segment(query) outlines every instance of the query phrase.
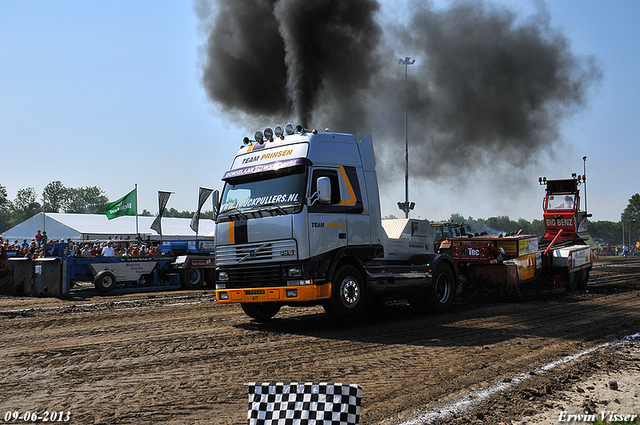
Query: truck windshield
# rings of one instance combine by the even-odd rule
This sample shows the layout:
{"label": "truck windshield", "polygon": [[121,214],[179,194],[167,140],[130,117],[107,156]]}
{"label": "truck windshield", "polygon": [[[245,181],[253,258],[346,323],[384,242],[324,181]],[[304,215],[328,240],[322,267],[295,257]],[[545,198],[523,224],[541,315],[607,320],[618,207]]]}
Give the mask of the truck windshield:
{"label": "truck windshield", "polygon": [[279,174],[272,177],[262,174],[259,179],[253,180],[244,179],[238,182],[228,181],[222,194],[219,220],[223,221],[262,217],[266,216],[287,214],[297,212],[303,203],[306,185],[306,173],[304,167],[296,167],[293,173],[285,175]]}
{"label": "truck windshield", "polygon": [[548,197],[548,210],[574,210],[575,194],[558,195],[554,195],[550,194]]}

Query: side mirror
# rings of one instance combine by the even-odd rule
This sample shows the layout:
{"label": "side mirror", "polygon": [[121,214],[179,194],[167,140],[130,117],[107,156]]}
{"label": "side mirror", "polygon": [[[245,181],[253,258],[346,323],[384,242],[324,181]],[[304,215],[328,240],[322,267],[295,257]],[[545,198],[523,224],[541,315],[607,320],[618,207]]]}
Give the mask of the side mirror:
{"label": "side mirror", "polygon": [[317,189],[307,201],[309,206],[313,206],[317,203],[324,204],[331,204],[331,183],[329,177],[319,177],[316,182],[316,189]]}
{"label": "side mirror", "polygon": [[317,179],[317,183],[318,199],[319,203],[324,204],[331,204],[331,182],[329,177],[320,177]]}

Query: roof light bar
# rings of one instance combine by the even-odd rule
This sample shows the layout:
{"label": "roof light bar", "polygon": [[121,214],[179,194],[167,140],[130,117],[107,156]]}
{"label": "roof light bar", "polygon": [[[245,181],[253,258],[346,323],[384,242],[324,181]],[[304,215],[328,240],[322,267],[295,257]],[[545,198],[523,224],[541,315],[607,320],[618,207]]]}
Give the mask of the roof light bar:
{"label": "roof light bar", "polygon": [[[313,129],[306,129],[301,125],[295,125],[292,123],[287,123],[284,127],[281,125],[277,125],[272,129],[271,127],[267,127],[263,130],[257,130],[254,134],[254,141],[246,137],[243,140],[243,145],[248,146],[254,143],[264,144],[268,141],[273,142],[276,137],[283,141],[285,136],[293,135],[297,133],[300,134],[309,132],[313,134],[317,134],[317,130]],[[329,131],[328,127],[325,131]]]}

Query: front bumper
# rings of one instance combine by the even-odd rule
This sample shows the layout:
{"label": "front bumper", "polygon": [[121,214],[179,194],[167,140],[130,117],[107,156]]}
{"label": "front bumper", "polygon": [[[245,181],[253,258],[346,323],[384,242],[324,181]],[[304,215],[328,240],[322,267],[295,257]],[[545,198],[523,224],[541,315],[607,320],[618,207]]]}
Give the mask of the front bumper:
{"label": "front bumper", "polygon": [[222,289],[216,290],[216,298],[219,303],[230,303],[275,302],[288,303],[305,302],[323,300],[330,298],[331,292],[331,283],[326,283],[321,285],[313,285],[257,288]]}

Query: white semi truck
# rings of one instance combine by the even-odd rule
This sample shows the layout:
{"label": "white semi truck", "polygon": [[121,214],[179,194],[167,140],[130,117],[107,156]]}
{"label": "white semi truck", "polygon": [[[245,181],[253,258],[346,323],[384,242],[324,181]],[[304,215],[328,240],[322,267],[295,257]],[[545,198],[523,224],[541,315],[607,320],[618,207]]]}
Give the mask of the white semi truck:
{"label": "white semi truck", "polygon": [[348,321],[360,315],[366,304],[376,304],[388,299],[408,299],[413,306],[442,312],[450,308],[454,294],[459,288],[456,266],[451,256],[434,254],[433,229],[427,220],[411,219],[382,220],[372,137],[363,133],[358,141],[353,135],[303,129],[290,124],[256,132],[254,140],[246,138],[229,171],[222,177],[225,183],[216,224],[216,296],[219,303],[240,303],[246,314],[258,320],[267,320],[276,315],[282,305],[322,305],[331,316]]}

